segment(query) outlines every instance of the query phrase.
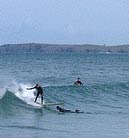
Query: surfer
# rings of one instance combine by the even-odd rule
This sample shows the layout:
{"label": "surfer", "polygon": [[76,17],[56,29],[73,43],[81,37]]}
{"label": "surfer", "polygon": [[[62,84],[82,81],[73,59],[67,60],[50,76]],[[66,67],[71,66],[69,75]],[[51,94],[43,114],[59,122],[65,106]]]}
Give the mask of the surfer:
{"label": "surfer", "polygon": [[77,78],[77,81],[73,83],[76,85],[80,85],[80,86],[84,84],[80,81],[80,78]]}
{"label": "surfer", "polygon": [[61,112],[65,113],[63,112],[67,113],[65,112],[70,113],[85,113],[77,109],[74,111],[70,111],[72,110],[65,109],[59,106],[56,106],[56,109],[60,112]]}
{"label": "surfer", "polygon": [[41,104],[43,104],[43,91],[42,87],[38,84],[35,84],[37,85],[31,88],[27,88],[27,90],[37,89],[35,90],[37,90],[37,94],[35,99],[35,103],[36,102],[39,95],[41,95]]}

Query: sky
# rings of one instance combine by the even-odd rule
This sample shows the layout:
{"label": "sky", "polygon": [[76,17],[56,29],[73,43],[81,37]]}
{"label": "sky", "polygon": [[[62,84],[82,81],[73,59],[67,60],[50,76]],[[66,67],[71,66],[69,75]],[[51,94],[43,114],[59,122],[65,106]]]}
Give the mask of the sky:
{"label": "sky", "polygon": [[58,44],[97,44],[104,45],[102,44],[110,45],[114,45],[129,44],[129,0],[0,0],[0,45],[4,44],[25,43],[48,43],[53,44],[51,43]]}

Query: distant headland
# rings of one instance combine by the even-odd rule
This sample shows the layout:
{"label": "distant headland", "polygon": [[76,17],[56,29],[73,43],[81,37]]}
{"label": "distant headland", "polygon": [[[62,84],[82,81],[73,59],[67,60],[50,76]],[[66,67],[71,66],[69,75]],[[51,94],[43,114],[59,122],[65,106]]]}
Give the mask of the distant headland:
{"label": "distant headland", "polygon": [[86,44],[80,45],[82,44],[74,44],[76,45],[68,44],[49,44],[33,43],[25,43],[23,44],[9,44],[1,45],[0,48],[0,53],[12,53],[16,52],[20,53],[25,52],[47,52],[45,53],[53,52],[51,53],[58,52],[86,52],[84,53],[88,52],[92,52],[96,53],[100,52],[113,53],[129,53],[129,44],[125,45],[108,46],[104,45],[98,45]]}

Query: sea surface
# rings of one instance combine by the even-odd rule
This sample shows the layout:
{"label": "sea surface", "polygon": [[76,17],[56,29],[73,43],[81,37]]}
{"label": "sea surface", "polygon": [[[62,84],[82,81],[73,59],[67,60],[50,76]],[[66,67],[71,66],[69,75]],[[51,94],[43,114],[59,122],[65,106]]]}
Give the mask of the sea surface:
{"label": "sea surface", "polygon": [[[129,54],[124,53],[120,54],[116,53],[67,53],[42,53],[39,52],[35,53],[6,53],[0,54],[0,138],[128,138],[129,136]],[[56,106],[50,106],[43,108],[38,108],[33,105],[33,101],[35,97],[35,90],[28,91],[26,88],[35,86],[37,82],[43,87],[44,93],[44,102],[50,102],[57,103],[61,102],[64,103],[61,107],[74,111],[77,109],[85,113],[60,113],[56,110]],[[84,85],[82,86],[75,86],[74,83],[79,76]]]}

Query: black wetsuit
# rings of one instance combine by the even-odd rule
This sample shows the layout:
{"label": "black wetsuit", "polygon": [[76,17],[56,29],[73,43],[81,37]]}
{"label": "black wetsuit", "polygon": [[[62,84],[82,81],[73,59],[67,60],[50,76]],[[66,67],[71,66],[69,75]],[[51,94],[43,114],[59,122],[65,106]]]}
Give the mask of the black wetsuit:
{"label": "black wetsuit", "polygon": [[38,91],[37,94],[36,99],[35,97],[35,102],[36,102],[39,95],[41,95],[41,102],[43,105],[43,91],[41,86],[36,87],[38,86],[33,87]]}
{"label": "black wetsuit", "polygon": [[43,104],[43,90],[41,86],[36,86],[32,88],[28,88],[29,90],[34,89],[38,90],[37,91],[37,94],[35,99],[35,103],[36,102],[39,95],[41,95],[41,104]]}
{"label": "black wetsuit", "polygon": [[56,107],[58,111],[59,109],[59,112],[71,112],[71,110],[69,110],[62,108],[58,106]]}
{"label": "black wetsuit", "polygon": [[74,83],[77,85],[82,85],[84,84],[80,81],[78,80]]}
{"label": "black wetsuit", "polygon": [[55,107],[58,108],[56,109],[60,111],[58,112],[61,112],[66,113],[64,112],[71,113],[85,113],[77,109],[74,111],[69,110],[62,108],[59,106]]}

